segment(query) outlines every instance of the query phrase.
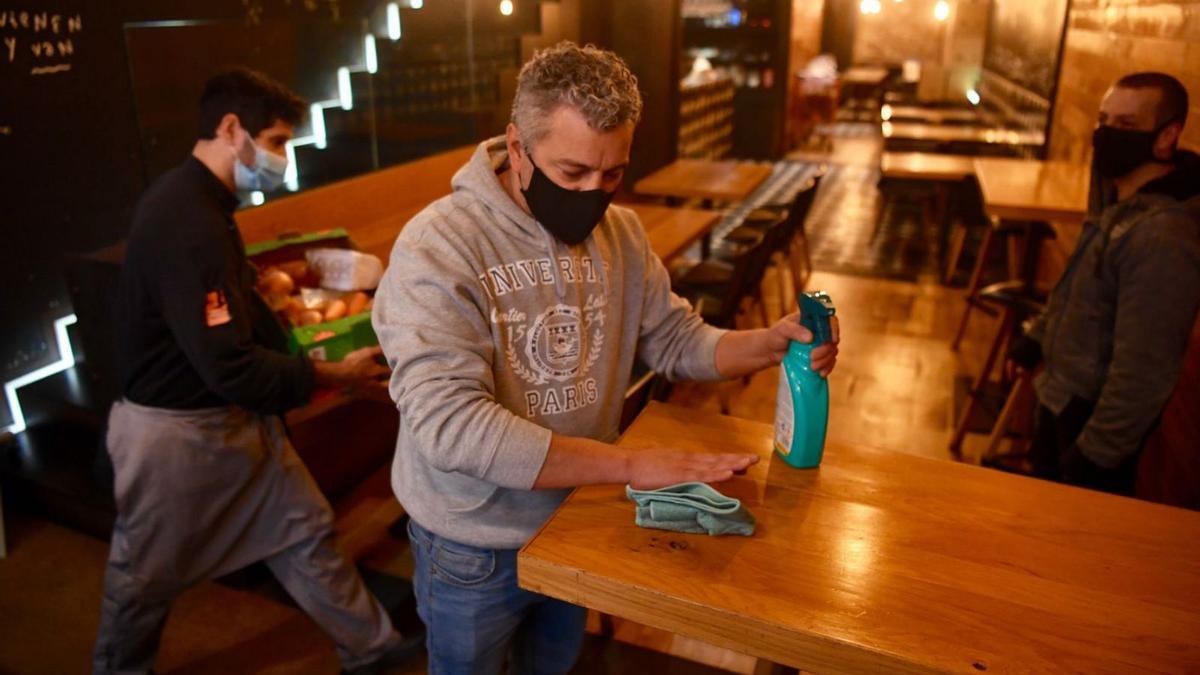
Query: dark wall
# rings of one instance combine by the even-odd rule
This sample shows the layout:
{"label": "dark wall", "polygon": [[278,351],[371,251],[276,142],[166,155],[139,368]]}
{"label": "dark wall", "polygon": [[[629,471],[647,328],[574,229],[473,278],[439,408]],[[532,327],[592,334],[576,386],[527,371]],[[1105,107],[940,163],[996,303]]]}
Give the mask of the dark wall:
{"label": "dark wall", "polygon": [[857,0],[825,0],[822,22],[821,52],[834,54],[839,68],[843,70],[853,65],[853,54],[857,18],[859,11]]}
{"label": "dark wall", "polygon": [[[312,101],[336,97],[338,67],[362,65],[364,32],[377,34],[380,74],[354,74],[355,105],[351,111],[327,110],[328,149],[297,148],[301,189],[475,141],[502,128],[505,115],[497,113],[498,72],[520,65],[520,34],[540,29],[536,0],[517,0],[514,16],[502,18],[492,0],[427,0],[422,10],[401,9],[404,38],[388,41],[383,0],[174,0],[34,0],[19,11],[0,10],[0,155],[5,163],[0,189],[0,225],[5,236],[0,268],[0,383],[57,359],[52,320],[72,312],[63,270],[64,256],[112,245],[123,237],[138,196],[155,177],[184,158],[195,139],[195,105],[204,79],[231,65],[246,65],[266,71]],[[7,407],[0,405],[0,426],[9,423]]]}
{"label": "dark wall", "polygon": [[[290,42],[297,34],[351,36],[359,31],[361,8],[348,1],[324,3],[310,11],[302,3],[195,0],[167,3],[144,0],[85,1],[62,0],[29,4],[23,12],[9,12],[0,32],[10,58],[1,61],[0,94],[0,152],[6,166],[0,196],[7,207],[0,211],[7,240],[0,269],[0,288],[4,310],[0,325],[0,379],[6,380],[56,358],[51,327],[54,318],[70,313],[62,269],[63,254],[98,249],[122,237],[138,195],[157,173],[182,158],[194,137],[193,107],[199,91],[195,84],[225,65],[241,63],[266,69],[295,87],[306,79],[296,66]],[[130,26],[139,22],[205,20],[207,33],[176,25],[171,52],[151,43],[127,42]],[[138,97],[145,90],[155,91],[155,97]],[[161,105],[139,109],[138,103]],[[192,60],[175,58],[190,53]]]}
{"label": "dark wall", "polygon": [[[58,253],[65,245],[80,251],[96,248],[116,238],[144,181],[124,57],[112,6],[79,0],[63,0],[54,4],[35,2],[24,16],[4,10],[5,23],[0,29],[4,58],[0,60],[0,153],[4,166],[0,192],[0,225],[4,234],[3,257],[0,267],[0,379],[6,381],[55,357],[52,320],[69,313]],[[60,32],[37,28],[32,17],[54,9]],[[0,405],[0,424],[9,422],[7,408]],[[48,41],[57,46],[52,57],[41,47]]]}
{"label": "dark wall", "polygon": [[607,3],[596,3],[608,6],[611,12],[607,18],[608,39],[600,44],[619,54],[637,77],[643,98],[643,115],[637,130],[626,181],[628,185],[675,159],[678,124],[681,35],[681,14],[679,0],[614,0]]}

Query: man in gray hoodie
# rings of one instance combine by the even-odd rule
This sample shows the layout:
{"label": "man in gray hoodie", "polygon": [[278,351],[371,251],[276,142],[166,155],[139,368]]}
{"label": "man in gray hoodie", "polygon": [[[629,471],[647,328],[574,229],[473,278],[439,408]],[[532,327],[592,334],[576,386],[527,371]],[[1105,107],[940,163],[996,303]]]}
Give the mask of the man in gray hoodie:
{"label": "man in gray hoodie", "polygon": [[1187,90],[1173,77],[1160,73],[1140,73],[1120,78],[1103,98],[1094,135],[1093,175],[1088,217],[1068,266],[1051,295],[1046,312],[1015,345],[1009,358],[1028,370],[1046,364],[1034,382],[1040,404],[1030,456],[1036,476],[1117,493],[1132,495],[1141,445],[1160,414],[1177,381],[1200,299],[1200,156],[1177,148],[1189,109]]}
{"label": "man in gray hoodie", "polygon": [[[704,324],[688,303],[672,293],[667,271],[649,247],[642,227],[633,211],[608,204],[622,179],[642,105],[635,78],[616,54],[564,43],[538,53],[520,72],[508,134],[484,142],[452,181],[454,193],[433,203],[407,224],[397,241],[376,298],[373,322],[392,370],[390,390],[402,416],[392,479],[394,490],[411,517],[409,532],[416,562],[414,579],[420,615],[427,626],[431,673],[497,673],[507,659],[512,673],[555,673],[569,670],[582,643],[585,610],[518,589],[515,556],[574,486],[609,482],[653,489],[684,481],[722,482],[755,461],[753,455],[700,455],[667,448],[633,451],[612,445],[635,356],[672,379],[712,380],[742,376],[780,362],[790,340],[811,340],[794,315],[767,329],[728,332]],[[813,351],[813,366],[826,375],[835,363],[837,348],[833,343]]]}

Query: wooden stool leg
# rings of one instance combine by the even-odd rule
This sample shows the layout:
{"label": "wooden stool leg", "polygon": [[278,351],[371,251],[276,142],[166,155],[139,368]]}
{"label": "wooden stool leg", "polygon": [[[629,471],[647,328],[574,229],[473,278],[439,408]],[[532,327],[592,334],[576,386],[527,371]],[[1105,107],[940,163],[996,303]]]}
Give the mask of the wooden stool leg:
{"label": "wooden stool leg", "polygon": [[599,613],[600,629],[600,635],[607,639],[611,639],[615,634],[615,625],[613,616],[606,613]]}
{"label": "wooden stool leg", "polygon": [[[791,244],[792,250],[789,256],[795,297],[798,298],[803,291],[806,285],[808,276],[811,272],[811,267],[806,261],[803,268],[800,263],[808,260],[808,254],[807,241],[801,242],[801,238],[795,238]],[[797,250],[799,246],[803,246],[803,255]]]}
{"label": "wooden stool leg", "polygon": [[[1021,270],[1023,266],[1023,243],[1019,241],[1017,236],[1007,236],[1007,251],[1006,260],[1009,279],[1018,279],[1022,278]],[[1024,238],[1028,238],[1028,233]]]}
{"label": "wooden stool leg", "polygon": [[1007,340],[1007,334],[1011,330],[1015,315],[1009,310],[1005,310],[998,333],[991,347],[979,374],[968,391],[966,403],[962,414],[956,425],[949,448],[953,456],[957,458],[961,457],[962,444],[966,434],[969,423],[989,380],[1002,346]]}
{"label": "wooden stool leg", "polygon": [[782,253],[778,255],[775,267],[777,276],[777,281],[779,296],[779,304],[781,312],[780,317],[787,315],[793,303],[789,302],[788,292],[790,287],[794,286],[794,282],[789,279],[791,266],[790,253]]}
{"label": "wooden stool leg", "polygon": [[806,285],[808,277],[813,271],[810,248],[806,233],[802,224],[799,229],[799,241],[803,248],[803,256],[805,276],[803,280]]}
{"label": "wooden stool leg", "polygon": [[952,281],[960,260],[967,234],[967,227],[962,222],[956,223],[955,233],[952,236],[951,246],[943,279],[944,285],[949,285]]}
{"label": "wooden stool leg", "polygon": [[998,453],[999,446],[1008,430],[1009,424],[1015,411],[1024,399],[1031,386],[1032,375],[1022,370],[1011,391],[989,437],[988,444],[981,457],[984,460],[995,457]]}
{"label": "wooden stool leg", "polygon": [[755,300],[759,308],[760,317],[763,327],[771,327],[771,319],[761,284],[759,286],[756,290],[756,296]]}
{"label": "wooden stool leg", "polygon": [[952,350],[957,351],[964,336],[968,325],[970,314],[974,306],[977,294],[981,286],[982,275],[993,244],[995,235],[994,228],[989,227],[985,233],[966,293],[966,305],[955,336],[951,345]]}

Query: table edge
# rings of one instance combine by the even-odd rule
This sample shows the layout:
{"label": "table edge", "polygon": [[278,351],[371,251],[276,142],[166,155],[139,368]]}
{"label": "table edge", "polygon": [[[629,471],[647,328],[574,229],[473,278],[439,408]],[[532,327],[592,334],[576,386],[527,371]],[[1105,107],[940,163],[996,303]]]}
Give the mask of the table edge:
{"label": "table edge", "polygon": [[[616,582],[584,570],[539,558],[528,550],[536,536],[518,552],[518,585],[522,589],[627,619],[645,625],[706,642],[744,654],[805,670],[831,675],[854,675],[864,672],[879,672],[920,674],[949,672],[931,665],[911,661],[899,655],[811,631],[801,632],[780,624],[679,598],[674,598],[646,587]],[[652,610],[630,611],[625,607],[596,600],[597,594],[637,601],[648,607],[691,607],[713,618],[709,631],[697,627],[702,625],[681,617],[673,620],[654,616]],[[754,649],[750,643],[738,641],[729,629],[736,625],[744,626],[743,633],[774,636],[774,641],[786,644],[783,649]],[[587,591],[587,602],[581,601],[581,590]],[[801,660],[800,654],[808,656],[808,660]]]}

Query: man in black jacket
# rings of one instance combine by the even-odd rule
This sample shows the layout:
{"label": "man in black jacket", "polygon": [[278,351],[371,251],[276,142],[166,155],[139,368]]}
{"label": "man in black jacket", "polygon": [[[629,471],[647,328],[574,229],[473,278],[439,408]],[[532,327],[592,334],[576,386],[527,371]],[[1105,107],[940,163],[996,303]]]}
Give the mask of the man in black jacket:
{"label": "man in black jacket", "polygon": [[420,648],[418,640],[398,635],[381,605],[366,590],[356,570],[335,548],[331,509],[287,439],[279,413],[307,402],[315,386],[365,386],[388,371],[374,361],[379,349],[358,350],[339,363],[315,362],[287,351],[285,330],[254,289],[254,275],[233,217],[237,190],[273,189],[282,183],[287,147],[305,104],[281,85],[253,71],[237,70],[210,79],[201,98],[199,138],[189,159],[157,180],[144,194],[136,209],[121,280],[118,325],[123,394],[110,413],[107,447],[113,461],[118,512],[105,576],[100,625],[94,655],[95,673],[143,673],[151,670],[171,603],[187,587],[263,559],[296,602],[331,636],[346,669],[367,671],[406,659]]}
{"label": "man in black jacket", "polygon": [[1035,380],[1039,406],[1031,458],[1037,476],[1116,493],[1132,495],[1141,445],[1158,418],[1177,381],[1200,299],[1200,156],[1177,148],[1189,109],[1187,90],[1173,77],[1160,73],[1140,73],[1120,78],[1104,97],[1094,135],[1093,175],[1088,216],[1068,266],[1049,299],[1047,310],[1014,347],[1009,358],[1020,366],[1031,370],[1044,360],[1045,367]]}

